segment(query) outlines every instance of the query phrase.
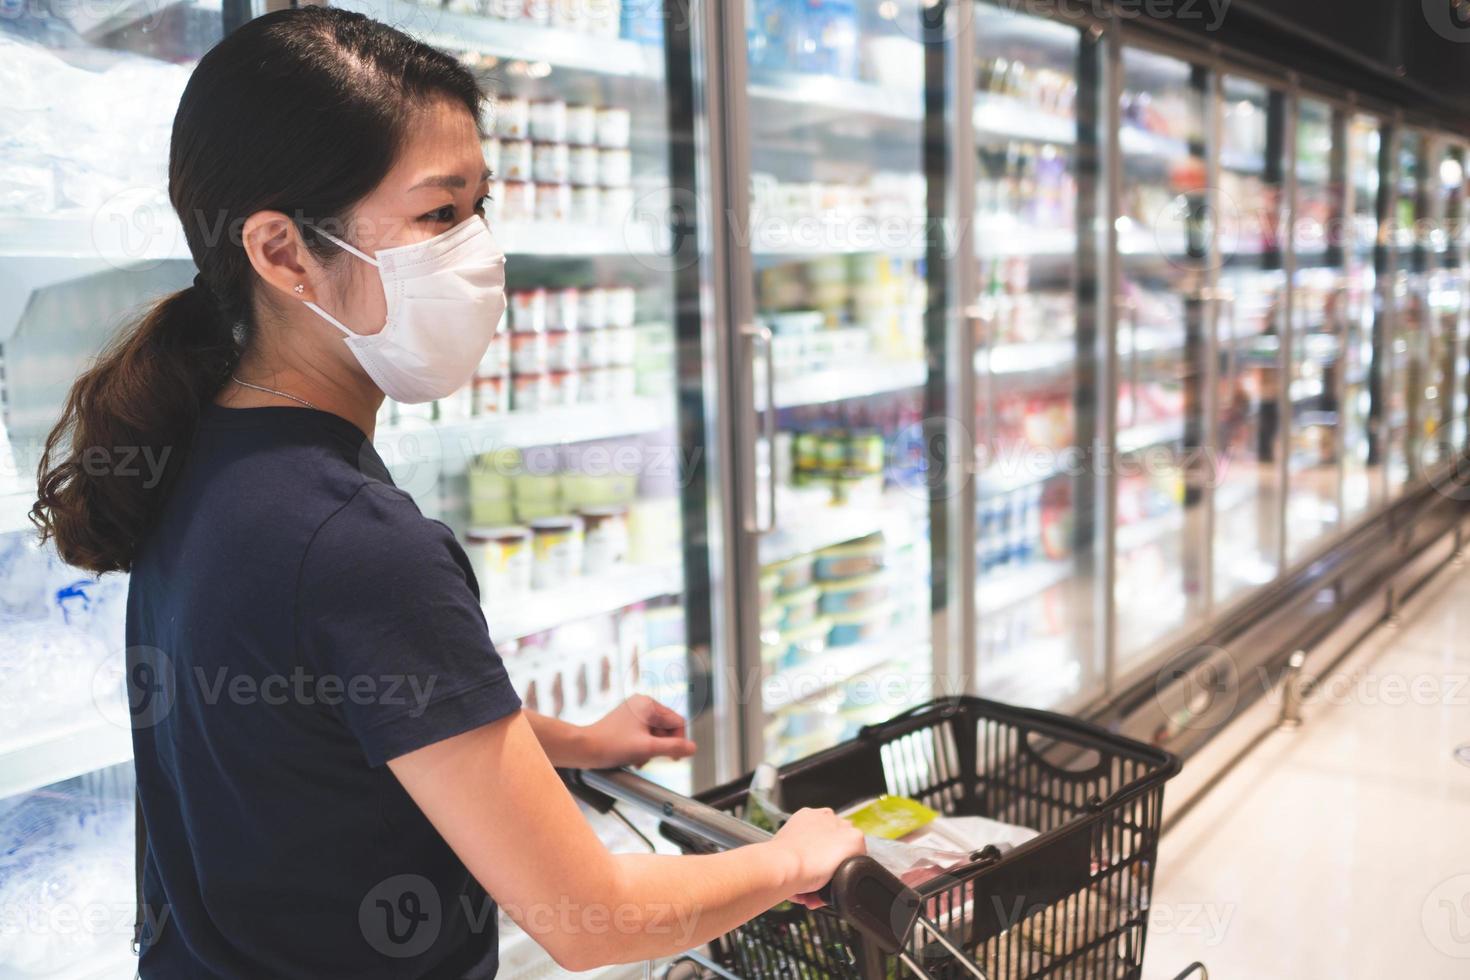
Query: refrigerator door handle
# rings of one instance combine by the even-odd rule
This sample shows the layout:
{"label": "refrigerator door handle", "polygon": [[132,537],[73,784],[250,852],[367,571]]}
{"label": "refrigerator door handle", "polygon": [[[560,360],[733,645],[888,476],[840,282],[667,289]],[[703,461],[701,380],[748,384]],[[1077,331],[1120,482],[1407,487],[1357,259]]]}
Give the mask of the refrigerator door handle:
{"label": "refrigerator door handle", "polygon": [[[759,473],[756,463],[755,438],[751,439],[748,446],[751,469],[751,501],[745,517],[745,528],[748,533],[763,536],[772,533],[777,527],[777,489],[775,451],[776,433],[776,411],[773,339],[771,330],[763,325],[745,324],[740,327],[740,335],[745,341],[754,385],[755,349],[758,344],[763,351],[764,365],[764,411],[761,437],[766,441],[768,457],[766,522],[762,522],[756,497],[756,490]],[[753,415],[759,414],[762,408],[757,404],[752,404],[751,409]]]}

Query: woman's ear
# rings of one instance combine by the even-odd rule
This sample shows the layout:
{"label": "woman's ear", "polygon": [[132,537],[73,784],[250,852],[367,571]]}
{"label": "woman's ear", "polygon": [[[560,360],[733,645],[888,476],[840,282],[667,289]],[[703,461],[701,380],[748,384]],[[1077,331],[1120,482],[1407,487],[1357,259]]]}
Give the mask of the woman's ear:
{"label": "woman's ear", "polygon": [[285,214],[277,211],[259,211],[247,218],[242,229],[242,244],[255,273],[267,287],[280,293],[279,299],[314,301],[316,295],[313,280],[321,271],[320,263],[310,254],[295,223]]}

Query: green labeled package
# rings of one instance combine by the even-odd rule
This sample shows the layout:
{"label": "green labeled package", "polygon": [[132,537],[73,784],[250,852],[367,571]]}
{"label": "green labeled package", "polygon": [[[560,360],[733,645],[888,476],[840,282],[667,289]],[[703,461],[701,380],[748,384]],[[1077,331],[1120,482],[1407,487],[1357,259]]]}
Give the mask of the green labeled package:
{"label": "green labeled package", "polygon": [[939,816],[937,812],[914,800],[905,797],[890,795],[883,795],[847,814],[846,818],[866,835],[889,840],[899,840],[928,824]]}

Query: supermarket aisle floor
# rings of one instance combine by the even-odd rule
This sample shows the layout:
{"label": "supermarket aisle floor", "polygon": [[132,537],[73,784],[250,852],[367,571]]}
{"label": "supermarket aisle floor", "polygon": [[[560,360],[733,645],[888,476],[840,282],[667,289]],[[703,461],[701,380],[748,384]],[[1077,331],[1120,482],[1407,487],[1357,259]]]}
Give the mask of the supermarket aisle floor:
{"label": "supermarket aisle floor", "polygon": [[1470,574],[1470,568],[1445,572],[1430,584],[1434,597],[1396,629],[1379,630],[1352,675],[1338,677],[1309,705],[1306,726],[1295,733],[1274,732],[1163,840],[1144,980],[1169,980],[1195,959],[1208,965],[1213,980],[1462,980],[1470,975],[1470,767],[1454,760],[1455,747],[1470,744]]}

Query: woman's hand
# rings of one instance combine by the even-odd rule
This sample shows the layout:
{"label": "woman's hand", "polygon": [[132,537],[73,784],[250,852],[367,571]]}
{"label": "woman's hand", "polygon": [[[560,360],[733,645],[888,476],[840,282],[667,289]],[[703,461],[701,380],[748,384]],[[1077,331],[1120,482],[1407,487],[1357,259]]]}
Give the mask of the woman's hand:
{"label": "woman's hand", "polygon": [[839,866],[849,858],[866,854],[864,834],[847,820],[838,816],[829,808],[806,808],[793,814],[770,842],[788,851],[795,863],[793,900],[809,908],[821,907],[824,903],[815,894],[829,882]]}
{"label": "woman's hand", "polygon": [[629,698],[598,721],[585,727],[583,739],[592,769],[627,765],[640,766],[657,757],[686,758],[696,753],[696,744],[687,738],[685,719],[676,712],[645,695],[639,694]]}

